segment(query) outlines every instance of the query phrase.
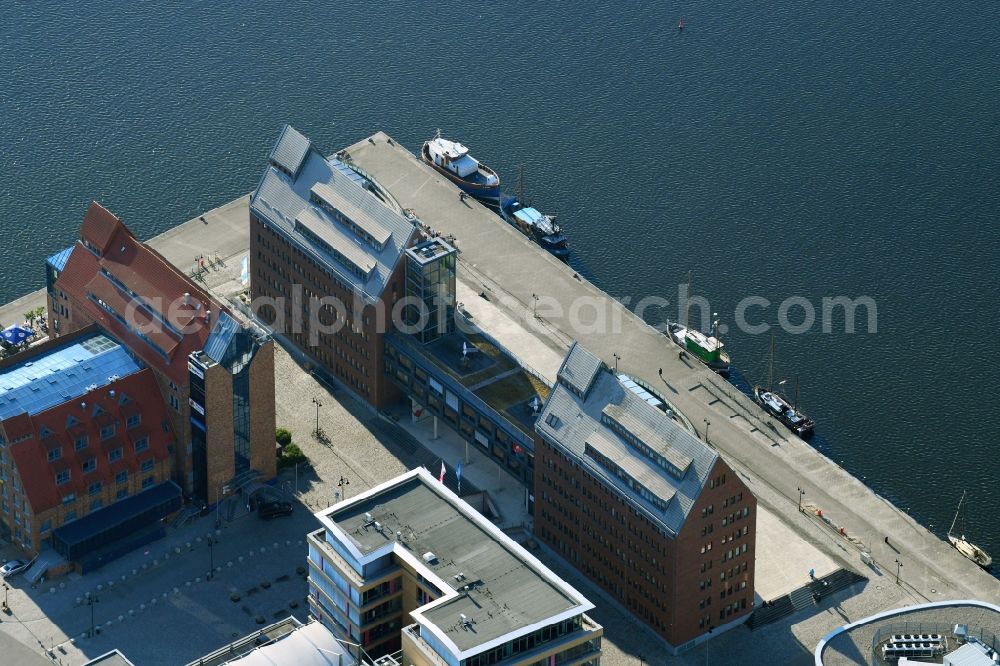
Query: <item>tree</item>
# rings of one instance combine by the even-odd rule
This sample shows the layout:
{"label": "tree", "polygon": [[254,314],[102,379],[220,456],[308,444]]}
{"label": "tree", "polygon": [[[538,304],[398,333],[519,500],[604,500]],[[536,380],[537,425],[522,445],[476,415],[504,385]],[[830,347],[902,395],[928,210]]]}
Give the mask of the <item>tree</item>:
{"label": "tree", "polygon": [[284,428],[276,428],[276,442],[283,448],[291,445],[292,439],[292,435],[290,431]]}

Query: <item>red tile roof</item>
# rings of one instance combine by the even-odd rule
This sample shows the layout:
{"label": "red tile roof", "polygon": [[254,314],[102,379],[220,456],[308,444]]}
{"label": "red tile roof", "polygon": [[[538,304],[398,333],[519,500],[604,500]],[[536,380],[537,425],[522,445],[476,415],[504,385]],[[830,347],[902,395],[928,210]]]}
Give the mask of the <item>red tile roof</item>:
{"label": "red tile roof", "polygon": [[105,254],[109,244],[122,225],[119,219],[97,202],[92,201],[83,222],[80,237]]}
{"label": "red tile roof", "polygon": [[[81,311],[121,341],[148,364],[164,373],[177,385],[187,384],[187,356],[202,349],[220,312],[228,310],[155,251],[138,240],[119,219],[95,202],[91,204],[81,228],[81,241],[77,243],[56,283],[72,300],[77,313]],[[131,326],[121,323],[123,317]]]}
{"label": "red tile roof", "polygon": [[[31,431],[34,437],[10,445],[11,457],[26,493],[33,513],[37,514],[60,504],[64,496],[74,492],[78,498],[87,497],[89,485],[99,480],[108,485],[113,483],[115,474],[122,469],[128,469],[131,474],[139,474],[142,462],[151,458],[158,462],[169,459],[168,444],[174,441],[174,434],[165,430],[162,424],[169,424],[167,410],[151,369],[144,369],[31,417],[21,414],[0,423],[10,441]],[[123,449],[122,459],[111,464],[100,436],[99,418],[92,417],[95,404],[118,421],[114,439]],[[128,430],[122,408],[138,405],[143,418],[139,427]],[[53,442],[58,440],[62,443],[61,459],[50,463],[47,456]],[[56,486],[56,473],[66,469],[70,470],[70,482]],[[96,458],[96,471],[85,475],[81,464],[92,457]],[[148,437],[148,449],[138,454],[134,450],[134,442],[143,437]],[[75,451],[75,439],[85,433],[88,437],[88,447],[80,451]],[[81,423],[67,429],[69,416],[75,417]],[[41,442],[40,434],[43,427],[52,433]],[[119,404],[123,393],[132,401],[124,406]]]}

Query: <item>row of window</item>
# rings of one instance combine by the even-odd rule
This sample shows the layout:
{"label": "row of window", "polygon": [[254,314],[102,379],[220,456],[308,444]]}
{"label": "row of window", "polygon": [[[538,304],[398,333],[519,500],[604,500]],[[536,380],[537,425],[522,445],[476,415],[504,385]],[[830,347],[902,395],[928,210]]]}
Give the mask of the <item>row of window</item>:
{"label": "row of window", "polygon": [[[148,437],[142,437],[135,440],[133,447],[136,454],[147,451],[149,447]],[[75,438],[74,443],[74,451],[80,451],[87,449],[89,445],[89,437],[85,435]],[[54,462],[62,458],[62,446],[57,446],[48,450],[47,455],[48,462]],[[109,435],[105,436],[102,428],[102,440],[108,439],[114,435],[114,426],[107,426],[112,428]],[[120,447],[109,452],[109,456],[118,451],[115,461],[120,458],[122,449]]]}
{"label": "row of window", "polygon": [[[67,468],[56,473],[55,477],[56,485],[65,485],[71,480],[71,470]],[[81,466],[84,474],[88,474],[96,471],[97,463],[96,458],[92,457],[84,461]],[[154,459],[150,458],[143,461],[140,466],[140,470],[143,472],[151,472],[155,464]],[[121,447],[109,452],[109,462],[113,462],[121,458]],[[123,483],[127,478],[127,470],[122,470],[117,473],[116,478],[116,483]],[[122,476],[122,480],[117,479]]]}

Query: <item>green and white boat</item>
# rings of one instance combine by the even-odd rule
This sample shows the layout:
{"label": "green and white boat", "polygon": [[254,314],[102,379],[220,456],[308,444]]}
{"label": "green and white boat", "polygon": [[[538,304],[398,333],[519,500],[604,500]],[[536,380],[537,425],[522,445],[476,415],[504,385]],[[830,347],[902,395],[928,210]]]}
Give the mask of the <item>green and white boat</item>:
{"label": "green and white boat", "polygon": [[712,335],[707,335],[699,331],[688,328],[676,323],[668,324],[669,336],[680,346],[708,367],[722,376],[728,376],[730,368],[730,356],[719,336],[719,323],[717,319],[713,324]]}
{"label": "green and white boat", "polygon": [[[713,322],[711,335],[707,335],[699,331],[682,324],[671,322],[667,323],[667,332],[670,338],[684,350],[711,369],[724,377],[728,377],[730,366],[730,357],[720,336],[719,329],[719,322],[716,318]],[[692,280],[692,273],[688,273],[688,290],[685,307],[685,320],[690,322],[689,311]]]}

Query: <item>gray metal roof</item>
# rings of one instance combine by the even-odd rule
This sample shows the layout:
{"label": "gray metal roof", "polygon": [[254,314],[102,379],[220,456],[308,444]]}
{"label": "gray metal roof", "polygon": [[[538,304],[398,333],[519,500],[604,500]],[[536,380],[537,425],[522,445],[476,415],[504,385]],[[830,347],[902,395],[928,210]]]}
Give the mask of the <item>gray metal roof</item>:
{"label": "gray metal roof", "polygon": [[[679,532],[709,476],[718,454],[678,425],[664,413],[627,388],[610,371],[601,371],[595,376],[585,401],[560,382],[552,391],[536,423],[536,431],[548,441],[579,461],[590,473],[616,488],[655,523],[675,534]],[[648,491],[668,502],[665,511],[644,497],[637,487],[585,453],[588,443]],[[583,348],[574,344],[563,364],[564,369]],[[679,478],[660,463],[663,459],[682,473]],[[623,432],[615,432],[612,425],[617,425]]]}
{"label": "gray metal roof", "polygon": [[269,161],[274,162],[293,174],[297,174],[302,163],[311,148],[311,143],[307,138],[289,125],[285,125],[269,157]]}
{"label": "gray metal roof", "polygon": [[[256,216],[361,294],[369,302],[375,301],[380,295],[406,247],[415,233],[415,224],[358,183],[358,176],[335,158],[325,158],[306,141],[307,149],[300,166],[295,177],[291,178],[273,165],[269,165],[251,199],[250,208]],[[319,183],[325,195],[337,200],[358,229],[376,231],[372,238],[386,238],[381,250],[347,225],[338,221],[311,200],[312,191]],[[288,152],[281,145],[290,136],[302,136],[287,127],[272,154]],[[296,226],[296,219],[304,221],[309,230],[324,243],[318,243]],[[372,270],[358,275],[353,264],[366,265],[360,255],[365,255]],[[335,245],[326,240],[328,234],[337,240]],[[322,244],[333,246],[339,256]]]}
{"label": "gray metal roof", "polygon": [[582,394],[586,394],[595,376],[602,367],[602,361],[596,356],[574,341],[558,372],[558,379],[565,381]]}
{"label": "gray metal roof", "polygon": [[366,276],[370,275],[377,263],[375,259],[355,242],[351,236],[331,224],[315,209],[307,208],[299,212],[295,219],[295,229],[301,233],[304,227],[307,237],[311,235],[320,240],[334,255],[341,262],[345,261],[356,270]]}
{"label": "gray metal roof", "polygon": [[[345,532],[356,548],[368,555],[396,541],[397,552],[402,549],[424,564],[452,590],[459,591],[457,595],[418,610],[423,620],[437,628],[463,652],[484,646],[489,642],[517,631],[554,622],[557,616],[569,612],[571,617],[593,607],[582,596],[501,532],[493,527],[473,509],[441,486],[424,469],[395,480],[361,500],[323,514]],[[462,627],[459,614],[464,614],[472,624],[470,628]],[[432,552],[436,558],[427,563],[424,553]],[[371,513],[371,522],[364,516]]]}
{"label": "gray metal roof", "polygon": [[391,232],[360,208],[352,201],[337,190],[324,183],[317,183],[310,190],[311,197],[317,198],[335,211],[343,218],[352,222],[364,233],[368,234],[379,247],[383,246],[391,237]]}

